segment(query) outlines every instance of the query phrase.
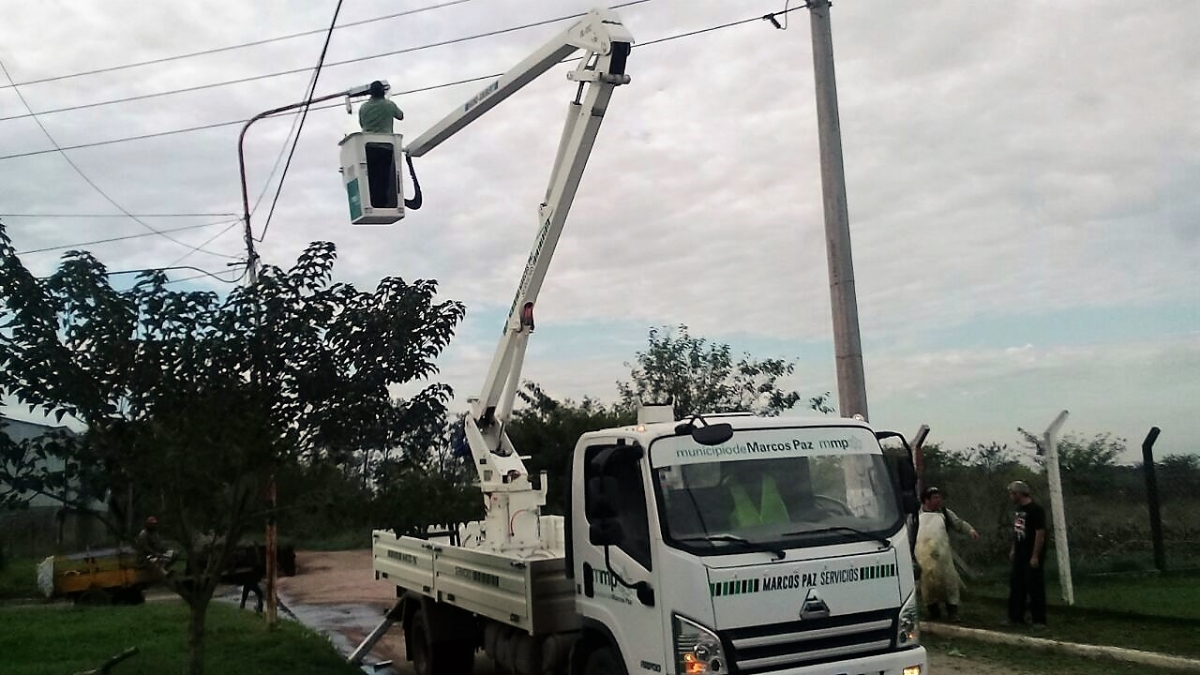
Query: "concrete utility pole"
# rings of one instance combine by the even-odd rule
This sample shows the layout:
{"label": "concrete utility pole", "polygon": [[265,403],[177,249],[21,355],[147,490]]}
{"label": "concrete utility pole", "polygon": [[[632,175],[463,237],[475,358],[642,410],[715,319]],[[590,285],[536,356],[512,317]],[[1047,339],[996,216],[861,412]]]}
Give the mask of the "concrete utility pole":
{"label": "concrete utility pole", "polygon": [[832,39],[828,0],[809,0],[807,5],[810,12],[820,151],[827,254],[829,271],[840,413],[844,418],[859,414],[868,420],[868,411],[851,249],[847,201],[837,97]]}
{"label": "concrete utility pole", "polygon": [[[1060,431],[1068,416],[1068,411],[1064,409],[1044,432],[1043,439],[1055,535],[1054,541],[1057,555],[1060,583],[1064,600],[1070,605],[1074,605],[1074,595],[1063,493],[1057,444]],[[1045,557],[1043,548],[1043,558],[1040,562],[1045,567]]]}
{"label": "concrete utility pole", "polygon": [[[254,245],[244,148],[244,140],[247,132],[252,124],[267,117],[313,104],[337,98],[346,98],[347,112],[351,112],[351,99],[368,95],[369,84],[360,87],[283,106],[259,113],[246,122],[242,128],[238,142],[238,153],[243,209],[244,239],[247,251],[247,286],[254,287],[257,283],[258,256]],[[268,512],[265,539],[266,622],[270,627],[277,623],[278,603],[277,580],[277,526],[276,522],[277,494],[275,475],[272,471],[268,482],[266,498]],[[264,374],[256,366],[253,377],[259,378]],[[256,313],[254,318],[257,327],[261,317]]]}

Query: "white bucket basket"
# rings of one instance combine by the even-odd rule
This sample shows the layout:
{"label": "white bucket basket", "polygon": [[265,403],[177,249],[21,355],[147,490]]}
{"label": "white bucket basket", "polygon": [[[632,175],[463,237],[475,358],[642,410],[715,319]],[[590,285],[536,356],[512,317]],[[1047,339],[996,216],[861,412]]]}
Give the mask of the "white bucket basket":
{"label": "white bucket basket", "polygon": [[351,221],[355,225],[389,225],[404,218],[403,180],[401,174],[403,163],[402,134],[390,134],[355,132],[346,136],[339,144],[341,151],[341,171],[347,195]]}

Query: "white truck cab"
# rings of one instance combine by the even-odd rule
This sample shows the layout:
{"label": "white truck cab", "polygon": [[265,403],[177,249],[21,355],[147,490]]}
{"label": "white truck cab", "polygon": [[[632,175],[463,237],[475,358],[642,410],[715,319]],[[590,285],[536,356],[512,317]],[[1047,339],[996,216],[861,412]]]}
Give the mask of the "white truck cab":
{"label": "white truck cab", "polygon": [[866,424],[849,419],[736,416],[708,416],[693,422],[647,424],[586,434],[576,446],[571,486],[584,486],[584,494],[571,496],[569,565],[575,582],[584,653],[574,664],[587,674],[586,658],[619,661],[627,673],[881,673],[913,675],[925,669],[925,651],[919,646],[912,562],[901,501],[875,435]]}

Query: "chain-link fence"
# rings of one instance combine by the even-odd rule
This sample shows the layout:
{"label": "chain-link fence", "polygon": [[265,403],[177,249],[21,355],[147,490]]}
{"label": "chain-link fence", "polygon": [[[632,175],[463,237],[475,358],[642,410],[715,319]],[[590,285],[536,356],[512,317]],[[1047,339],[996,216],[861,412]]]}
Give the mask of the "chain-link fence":
{"label": "chain-link fence", "polygon": [[[1064,466],[1061,473],[1072,571],[1077,586],[1112,575],[1160,571],[1158,563],[1165,563],[1163,571],[1200,570],[1200,455],[1175,455],[1156,460],[1157,503],[1161,517],[1161,559],[1157,559],[1150,515],[1152,502],[1144,464],[1120,465]],[[1031,486],[1034,499],[1043,505],[1049,518],[1045,559],[1052,579],[1057,578],[1053,520],[1046,474],[1028,454],[995,444],[958,452],[944,452],[935,446],[925,449],[921,485],[938,487],[944,495],[946,505],[973,525],[981,535],[978,541],[955,537],[954,548],[967,579],[984,583],[1003,581],[1007,572],[1013,509],[1006,488],[1012,480],[1023,480]]]}

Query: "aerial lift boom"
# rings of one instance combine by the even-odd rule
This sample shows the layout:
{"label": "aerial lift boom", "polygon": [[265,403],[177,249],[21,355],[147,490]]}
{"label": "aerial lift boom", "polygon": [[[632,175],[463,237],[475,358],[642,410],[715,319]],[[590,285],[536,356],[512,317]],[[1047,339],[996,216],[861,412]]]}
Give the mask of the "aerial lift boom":
{"label": "aerial lift boom", "polygon": [[585,52],[579,66],[568,74],[568,80],[578,83],[575,99],[571,101],[544,200],[539,209],[539,224],[535,240],[480,395],[473,401],[464,429],[485,500],[486,518],[474,544],[492,550],[518,553],[546,548],[540,511],[545,502],[546,489],[545,474],[533,480],[507,436],[505,426],[511,414],[530,333],[534,330],[533,308],[569,212],[614,88],[631,80],[624,70],[633,39],[615,12],[596,8],[406,146],[409,157],[421,157],[578,50]]}

